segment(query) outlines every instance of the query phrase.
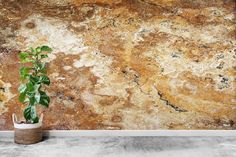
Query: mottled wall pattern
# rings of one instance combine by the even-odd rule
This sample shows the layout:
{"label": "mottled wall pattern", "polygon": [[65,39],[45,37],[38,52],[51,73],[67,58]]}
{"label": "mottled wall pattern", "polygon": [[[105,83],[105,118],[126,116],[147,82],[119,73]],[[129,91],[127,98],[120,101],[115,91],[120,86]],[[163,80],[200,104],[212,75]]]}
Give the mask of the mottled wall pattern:
{"label": "mottled wall pattern", "polygon": [[52,100],[49,108],[40,110],[45,113],[44,129],[51,129],[188,129],[236,129],[236,42],[235,17],[235,0],[62,0],[0,0],[0,130],[12,129],[11,114],[21,115],[21,111],[24,106],[18,102],[17,90],[19,83],[18,69],[20,65],[17,56],[20,50],[25,50],[30,46],[49,45],[54,49],[48,60],[48,74],[52,82],[51,86],[47,89]]}

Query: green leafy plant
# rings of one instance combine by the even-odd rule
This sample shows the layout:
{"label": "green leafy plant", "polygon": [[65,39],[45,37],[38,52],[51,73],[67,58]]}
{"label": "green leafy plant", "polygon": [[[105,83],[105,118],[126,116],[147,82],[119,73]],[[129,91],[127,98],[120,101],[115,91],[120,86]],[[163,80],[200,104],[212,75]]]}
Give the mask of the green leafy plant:
{"label": "green leafy plant", "polygon": [[36,107],[36,105],[41,105],[45,107],[49,107],[50,99],[45,90],[44,85],[50,85],[50,80],[48,76],[46,74],[47,69],[46,64],[43,59],[47,58],[49,53],[51,53],[52,49],[50,47],[46,46],[39,46],[41,47],[34,48],[30,48],[30,50],[25,52],[20,52],[19,55],[20,62],[21,62],[23,66],[21,67],[19,72],[20,74],[21,83],[18,89],[20,95],[19,96],[19,101],[27,105],[23,112],[24,117],[26,121],[26,123],[37,123],[39,122],[39,118],[37,114]]}

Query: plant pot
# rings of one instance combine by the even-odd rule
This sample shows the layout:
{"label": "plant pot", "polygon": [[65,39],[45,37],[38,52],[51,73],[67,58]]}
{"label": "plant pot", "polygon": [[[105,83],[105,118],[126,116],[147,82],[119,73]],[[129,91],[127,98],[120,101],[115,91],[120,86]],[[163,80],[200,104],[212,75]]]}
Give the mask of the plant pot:
{"label": "plant pot", "polygon": [[19,123],[18,124],[17,118],[15,114],[13,114],[12,117],[14,125],[14,142],[18,144],[23,144],[27,145],[30,144],[34,144],[42,141],[42,125],[43,115],[42,113],[38,123],[33,124]]}

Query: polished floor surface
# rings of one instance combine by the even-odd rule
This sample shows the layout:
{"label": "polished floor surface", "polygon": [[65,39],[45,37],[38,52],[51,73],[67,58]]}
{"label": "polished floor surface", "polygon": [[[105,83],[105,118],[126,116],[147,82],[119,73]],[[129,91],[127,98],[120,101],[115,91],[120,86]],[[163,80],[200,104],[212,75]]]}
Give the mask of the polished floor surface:
{"label": "polished floor surface", "polygon": [[64,138],[52,137],[47,139],[40,143],[32,145],[18,145],[13,143],[13,139],[9,138],[0,138],[0,157],[236,157],[236,137],[68,137]]}

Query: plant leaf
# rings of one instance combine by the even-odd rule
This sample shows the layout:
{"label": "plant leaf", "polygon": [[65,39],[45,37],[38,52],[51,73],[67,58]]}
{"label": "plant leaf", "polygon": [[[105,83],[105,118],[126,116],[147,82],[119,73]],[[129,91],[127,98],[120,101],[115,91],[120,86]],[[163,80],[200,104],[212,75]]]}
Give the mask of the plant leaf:
{"label": "plant leaf", "polygon": [[29,77],[30,81],[34,84],[38,83],[40,79],[40,77],[38,76],[29,75]]}
{"label": "plant leaf", "polygon": [[27,120],[25,121],[29,121],[31,118],[31,107],[29,104],[24,110],[23,112],[24,116],[24,118]]}
{"label": "plant leaf", "polygon": [[21,93],[25,93],[27,90],[27,86],[25,84],[21,84],[18,89],[19,92]]}
{"label": "plant leaf", "polygon": [[20,60],[22,63],[33,62],[34,62],[34,60],[28,57],[30,57],[30,54],[26,52],[20,52],[19,55]]}
{"label": "plant leaf", "polygon": [[41,47],[41,51],[51,52],[53,50],[48,46],[45,45]]}
{"label": "plant leaf", "polygon": [[40,72],[44,74],[46,73],[46,64],[44,63],[38,63],[38,68],[39,72]]}
{"label": "plant leaf", "polygon": [[48,58],[48,55],[44,54],[42,54],[41,57],[41,59],[46,58]]}
{"label": "plant leaf", "polygon": [[50,100],[50,99],[45,92],[41,91],[40,92],[40,96],[41,94],[40,101],[39,103],[44,106],[47,107],[49,106]]}
{"label": "plant leaf", "polygon": [[29,105],[24,109],[23,114],[24,112],[24,119],[25,117],[26,121],[30,122],[29,121],[32,123],[38,123],[39,119],[36,112],[36,107],[34,106]]}
{"label": "plant leaf", "polygon": [[47,85],[50,85],[50,81],[49,77],[48,77],[45,75],[41,76],[40,77],[40,82]]}
{"label": "plant leaf", "polygon": [[26,93],[24,92],[25,93],[20,93],[19,98],[18,98],[21,103],[24,103],[26,98]]}
{"label": "plant leaf", "polygon": [[24,60],[30,55],[26,52],[20,52],[19,55],[20,60]]}
{"label": "plant leaf", "polygon": [[29,74],[29,72],[31,68],[27,67],[21,67],[20,70],[20,77],[22,80],[26,79]]}
{"label": "plant leaf", "polygon": [[35,95],[35,99],[38,104],[40,102],[40,98],[41,96],[39,92],[38,91]]}
{"label": "plant leaf", "polygon": [[34,93],[38,91],[40,89],[41,85],[30,81],[31,82],[29,82],[26,84],[28,93],[26,94],[30,96],[31,96],[30,93]]}
{"label": "plant leaf", "polygon": [[37,103],[35,96],[31,96],[30,98],[29,96],[29,104],[32,106],[36,105]]}
{"label": "plant leaf", "polygon": [[39,121],[39,117],[37,116],[34,118],[32,118],[33,123],[38,123]]}
{"label": "plant leaf", "polygon": [[35,106],[31,106],[31,118],[34,119],[37,117],[36,108]]}
{"label": "plant leaf", "polygon": [[37,53],[40,53],[42,51],[41,48],[42,47],[38,47],[35,49]]}
{"label": "plant leaf", "polygon": [[27,86],[27,90],[30,92],[33,92],[34,90],[34,84],[31,82],[29,82],[25,85]]}

